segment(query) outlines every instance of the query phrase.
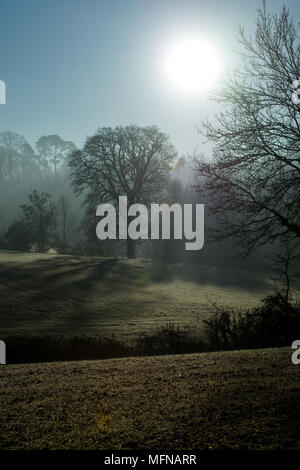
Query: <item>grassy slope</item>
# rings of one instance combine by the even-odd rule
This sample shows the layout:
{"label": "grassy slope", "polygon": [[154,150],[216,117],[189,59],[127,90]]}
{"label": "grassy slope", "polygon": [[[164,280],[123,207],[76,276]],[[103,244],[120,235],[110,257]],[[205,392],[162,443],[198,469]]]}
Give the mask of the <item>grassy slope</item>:
{"label": "grassy slope", "polygon": [[251,449],[300,448],[299,430],[300,426],[300,367],[291,364],[291,349],[278,349],[139,358],[133,358],[71,363],[57,363],[0,367],[0,446],[4,449],[166,449],[194,449],[247,448]]}
{"label": "grassy slope", "polygon": [[264,277],[255,272],[181,265],[162,265],[158,263],[139,260],[134,261],[113,259],[33,254],[17,254],[0,252],[0,336],[13,334],[46,333],[113,333],[117,336],[134,336],[142,331],[147,331],[169,322],[189,323],[207,317],[209,304],[216,302],[225,305],[232,305],[249,307],[258,303],[260,298],[273,287]]}

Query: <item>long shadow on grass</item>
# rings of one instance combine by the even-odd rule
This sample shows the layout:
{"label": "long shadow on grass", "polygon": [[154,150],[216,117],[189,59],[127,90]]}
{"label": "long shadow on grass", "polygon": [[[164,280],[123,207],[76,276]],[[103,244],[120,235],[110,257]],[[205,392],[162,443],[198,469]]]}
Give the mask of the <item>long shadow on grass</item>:
{"label": "long shadow on grass", "polygon": [[[73,331],[88,323],[90,319],[101,317],[102,302],[100,293],[98,306],[94,301],[93,308],[88,305],[90,296],[97,294],[97,287],[104,296],[112,295],[112,308],[115,299],[118,303],[118,295],[122,292],[130,293],[142,288],[147,282],[142,265],[127,264],[117,259],[105,259],[89,261],[83,260],[73,262],[75,258],[56,257],[48,260],[37,260],[15,269],[2,270],[0,278],[5,286],[5,298],[2,302],[0,309],[3,313],[2,318],[8,327],[16,326],[28,321],[28,316],[32,323],[32,327],[45,324],[52,321],[62,330]],[[131,311],[126,312],[126,318],[130,319]],[[67,309],[67,314],[63,311],[65,305]]]}

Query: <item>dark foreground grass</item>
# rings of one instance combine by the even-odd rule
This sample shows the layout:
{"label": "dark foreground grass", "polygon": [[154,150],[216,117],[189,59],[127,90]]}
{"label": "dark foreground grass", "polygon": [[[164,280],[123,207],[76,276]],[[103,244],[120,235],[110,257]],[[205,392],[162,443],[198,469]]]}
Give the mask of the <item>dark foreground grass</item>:
{"label": "dark foreground grass", "polygon": [[291,364],[291,348],[275,349],[137,358],[130,358],[64,363],[34,364],[1,366],[0,371],[0,448],[5,449],[151,449],[300,449],[300,367]]}

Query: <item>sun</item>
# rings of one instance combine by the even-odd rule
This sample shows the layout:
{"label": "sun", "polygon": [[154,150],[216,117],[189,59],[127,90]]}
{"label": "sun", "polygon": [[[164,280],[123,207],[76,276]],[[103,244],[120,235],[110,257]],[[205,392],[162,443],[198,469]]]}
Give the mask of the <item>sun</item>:
{"label": "sun", "polygon": [[168,80],[178,89],[189,94],[195,94],[206,90],[212,87],[215,83],[221,69],[221,61],[216,49],[210,44],[199,38],[189,37],[178,41],[171,46],[167,54],[165,63]]}

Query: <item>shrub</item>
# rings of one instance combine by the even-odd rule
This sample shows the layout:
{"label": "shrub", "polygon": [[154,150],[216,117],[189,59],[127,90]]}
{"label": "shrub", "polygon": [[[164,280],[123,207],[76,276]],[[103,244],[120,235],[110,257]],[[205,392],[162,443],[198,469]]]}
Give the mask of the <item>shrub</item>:
{"label": "shrub", "polygon": [[167,354],[201,352],[209,350],[208,346],[195,331],[195,327],[191,326],[181,327],[180,325],[168,324],[159,328],[151,334],[142,333],[135,342],[129,344],[121,340],[116,339],[113,335],[109,337],[102,337],[95,335],[71,335],[67,336],[45,335],[12,336],[3,338],[7,346],[7,363],[20,363],[81,360],[103,359],[120,357]]}
{"label": "shrub", "polygon": [[102,359],[129,356],[133,353],[132,348],[128,345],[118,340],[113,336],[109,337],[101,337],[94,335],[82,335],[65,336],[45,335],[13,336],[5,338],[7,349],[7,363],[14,363],[42,362],[59,361]]}
{"label": "shrub", "polygon": [[200,352],[207,351],[209,348],[207,344],[197,333],[193,326],[182,326],[171,323],[160,327],[151,334],[144,333],[139,336],[136,342],[136,354],[141,355],[177,354],[184,353]]}
{"label": "shrub", "polygon": [[262,347],[274,347],[287,346],[294,340],[295,333],[300,330],[300,311],[299,304],[295,303],[286,302],[285,296],[278,292],[263,299],[261,306],[246,310],[244,313],[231,308],[217,307],[209,320],[204,320],[206,333],[213,349],[234,349]]}
{"label": "shrub", "polygon": [[13,223],[8,229],[6,234],[7,248],[12,250],[23,251],[28,251],[30,246],[30,236],[28,231],[23,220],[18,220]]}

